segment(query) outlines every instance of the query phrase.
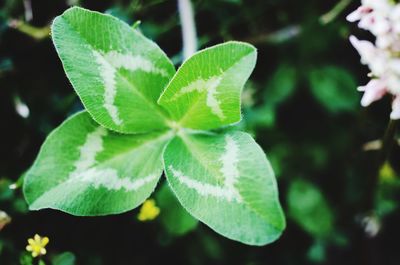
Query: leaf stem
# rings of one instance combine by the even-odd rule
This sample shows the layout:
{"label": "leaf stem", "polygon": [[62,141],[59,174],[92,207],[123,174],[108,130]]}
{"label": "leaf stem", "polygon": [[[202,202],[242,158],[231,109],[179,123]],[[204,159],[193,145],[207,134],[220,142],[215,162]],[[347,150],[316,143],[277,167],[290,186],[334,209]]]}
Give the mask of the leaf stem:
{"label": "leaf stem", "polygon": [[197,36],[194,18],[193,8],[190,0],[178,0],[178,6],[181,24],[182,29],[183,51],[183,57],[185,61],[188,58],[194,53],[196,52],[197,48]]}

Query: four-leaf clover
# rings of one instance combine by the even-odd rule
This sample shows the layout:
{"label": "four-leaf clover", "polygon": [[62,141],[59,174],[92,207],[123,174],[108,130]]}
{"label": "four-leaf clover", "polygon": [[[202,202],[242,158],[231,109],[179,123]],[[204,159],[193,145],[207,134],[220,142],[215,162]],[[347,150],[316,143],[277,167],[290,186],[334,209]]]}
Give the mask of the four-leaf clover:
{"label": "four-leaf clover", "polygon": [[164,170],[170,187],[183,207],[193,216],[224,236],[247,244],[261,245],[277,240],[285,226],[285,221],[279,201],[276,181],[271,167],[264,153],[250,135],[239,131],[223,130],[227,126],[239,122],[241,118],[240,100],[242,88],[255,66],[257,51],[252,45],[239,42],[227,42],[200,51],[184,62],[177,72],[169,59],[157,45],[121,21],[111,16],[74,7],[55,19],[52,28],[52,37],[66,73],[86,110],[72,116],[51,133],[43,145],[34,164],[25,177],[24,192],[31,209],[54,208],[74,215],[85,216],[115,214],[130,210],[140,205],[152,194]]}

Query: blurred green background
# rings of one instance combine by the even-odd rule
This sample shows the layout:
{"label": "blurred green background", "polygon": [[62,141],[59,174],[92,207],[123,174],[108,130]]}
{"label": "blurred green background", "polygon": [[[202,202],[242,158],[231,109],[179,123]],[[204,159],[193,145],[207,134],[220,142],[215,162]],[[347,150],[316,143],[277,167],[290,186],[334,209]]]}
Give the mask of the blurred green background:
{"label": "blurred green background", "polygon": [[281,200],[287,217],[287,229],[277,242],[263,247],[251,247],[223,238],[204,225],[195,222],[181,210],[162,182],[153,197],[162,213],[150,223],[137,221],[138,209],[116,216],[84,218],[75,217],[53,210],[28,212],[20,187],[21,177],[31,164],[47,134],[70,115],[82,109],[82,105],[68,82],[49,36],[49,23],[72,4],[114,15],[130,24],[140,20],[139,30],[159,44],[178,67],[182,60],[182,46],[181,29],[176,1],[168,0],[81,0],[1,0],[0,5],[0,110],[1,124],[0,155],[0,226],[12,219],[0,232],[0,265],[32,264],[29,253],[25,251],[26,241],[36,233],[51,238],[43,260],[48,264],[70,265],[75,264],[93,265],[108,264],[233,264],[253,265],[264,264],[357,264],[400,265],[400,251],[397,239],[400,235],[398,203],[400,198],[400,147],[395,145],[388,160],[379,171],[378,181],[370,181],[379,151],[379,140],[383,135],[388,122],[390,107],[390,98],[385,99],[364,110],[359,103],[361,96],[355,87],[366,83],[368,70],[360,64],[358,55],[347,39],[351,33],[366,38],[372,37],[346,21],[345,16],[359,5],[359,1],[281,0],[201,0],[193,1],[200,48],[230,40],[246,41],[256,45],[259,54],[256,68],[243,92],[243,121],[236,126],[254,135],[271,160],[278,179]]}

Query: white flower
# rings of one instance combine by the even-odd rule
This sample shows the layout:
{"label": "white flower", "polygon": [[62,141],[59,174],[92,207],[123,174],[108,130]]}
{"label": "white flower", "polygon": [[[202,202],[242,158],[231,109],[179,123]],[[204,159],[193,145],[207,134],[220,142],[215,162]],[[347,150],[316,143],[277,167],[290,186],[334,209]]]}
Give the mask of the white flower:
{"label": "white flower", "polygon": [[350,36],[350,41],[355,48],[358,52],[360,54],[362,63],[368,65],[374,75],[377,76],[381,75],[385,73],[385,67],[387,60],[387,53],[375,47],[373,43],[363,40],[359,40],[354,36]]}
{"label": "white flower", "polygon": [[387,77],[386,81],[387,89],[391,94],[396,95],[400,95],[400,77],[396,75],[391,74]]}
{"label": "white flower", "polygon": [[391,11],[392,7],[391,1],[389,0],[361,0],[362,6],[367,6],[371,8],[376,12],[382,13],[383,14],[387,14]]}
{"label": "white flower", "polygon": [[365,107],[378,100],[388,93],[392,94],[394,98],[392,105],[392,112],[390,116],[393,119],[400,119],[400,4],[396,4],[389,0],[362,0],[360,7],[347,16],[347,20],[351,22],[359,21],[358,26],[363,29],[370,31],[376,38],[375,43],[363,40],[358,40],[355,36],[350,36],[350,41],[361,56],[361,62],[370,68],[372,79],[367,85],[359,87],[358,90],[364,92],[361,102],[361,105]]}
{"label": "white flower", "polygon": [[380,99],[386,94],[386,84],[382,80],[376,79],[372,79],[374,80],[370,80],[368,84],[364,86],[361,86],[357,89],[364,92],[364,94],[361,101],[361,105],[365,107],[371,104],[371,103]]}
{"label": "white flower", "polygon": [[381,35],[389,32],[391,28],[390,21],[388,21],[385,17],[381,16],[375,12],[371,12],[373,13],[368,14],[361,19],[358,25],[360,28],[371,31],[374,35]]}
{"label": "white flower", "polygon": [[355,22],[360,20],[364,17],[371,12],[372,12],[373,9],[369,7],[365,6],[360,6],[360,7],[348,15],[346,18],[349,22]]}

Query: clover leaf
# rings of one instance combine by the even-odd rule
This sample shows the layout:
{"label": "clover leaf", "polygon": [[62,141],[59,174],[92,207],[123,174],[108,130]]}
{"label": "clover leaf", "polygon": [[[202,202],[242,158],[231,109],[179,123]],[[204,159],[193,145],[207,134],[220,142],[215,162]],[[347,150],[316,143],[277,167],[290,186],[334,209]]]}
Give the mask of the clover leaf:
{"label": "clover leaf", "polygon": [[238,42],[227,42],[200,51],[187,60],[176,72],[171,62],[157,45],[120,20],[108,15],[74,7],[55,19],[52,28],[52,38],[67,75],[86,110],[72,116],[52,132],[45,141],[34,164],[25,176],[24,193],[31,210],[54,208],[74,215],[85,216],[115,214],[130,210],[140,205],[152,194],[164,170],[171,189],[182,206],[194,217],[226,237],[251,245],[263,245],[278,239],[285,227],[285,219],[279,202],[277,186],[273,171],[263,151],[250,135],[236,131],[206,131],[234,124],[241,119],[240,106],[241,89],[253,70],[256,60],[256,49],[249,44]]}

